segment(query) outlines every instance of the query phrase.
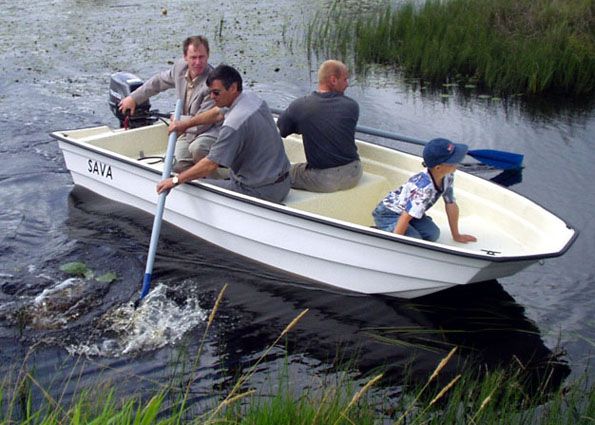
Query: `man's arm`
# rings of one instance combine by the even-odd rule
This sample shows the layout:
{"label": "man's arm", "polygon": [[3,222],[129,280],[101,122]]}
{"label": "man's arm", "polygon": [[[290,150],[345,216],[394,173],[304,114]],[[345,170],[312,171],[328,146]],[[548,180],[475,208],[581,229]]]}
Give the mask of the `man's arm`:
{"label": "man's arm", "polygon": [[200,125],[209,125],[214,124],[224,119],[224,115],[219,111],[221,110],[217,107],[212,108],[212,109],[205,111],[186,119],[181,120],[177,120],[171,119],[169,127],[169,133],[175,131],[178,135],[182,134],[186,132],[188,128],[194,127]]}
{"label": "man's arm", "polygon": [[291,117],[293,116],[292,107],[293,103],[292,102],[278,117],[277,122],[277,126],[282,137],[286,137],[293,133],[298,133],[297,125]]}
{"label": "man's arm", "polygon": [[[178,175],[178,185],[201,177],[206,177],[216,170],[219,166],[216,162],[212,161],[205,157],[188,169]],[[174,187],[172,178],[168,178],[163,180],[157,184],[157,193],[161,193]]]}
{"label": "man's arm", "polygon": [[183,72],[184,63],[177,61],[172,67],[153,76],[137,89],[130,95],[135,101],[138,104],[140,104],[157,94],[175,87],[176,79],[176,74]]}
{"label": "man's arm", "polygon": [[175,87],[175,74],[183,71],[179,68],[185,64],[178,61],[174,66],[153,76],[134,91],[131,94],[120,101],[119,106],[120,111],[124,113],[128,108],[133,116],[137,105],[146,101],[151,97],[161,92]]}
{"label": "man's arm", "polygon": [[135,115],[136,106],[136,102],[131,96],[127,96],[119,102],[119,109],[122,113],[126,113],[127,110],[129,110],[131,115]]}
{"label": "man's arm", "polygon": [[[207,90],[202,97],[199,107],[197,111],[189,115],[197,115],[210,110],[216,107],[214,101],[210,97],[209,91]],[[191,130],[198,134],[203,132],[212,127],[212,124],[208,124],[204,125],[201,125]],[[220,116],[221,120],[223,119],[223,116]]]}

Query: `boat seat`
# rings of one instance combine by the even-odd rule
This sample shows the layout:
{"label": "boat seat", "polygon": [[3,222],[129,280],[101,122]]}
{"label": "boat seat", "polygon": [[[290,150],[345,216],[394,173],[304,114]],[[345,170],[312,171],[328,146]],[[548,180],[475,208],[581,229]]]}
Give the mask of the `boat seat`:
{"label": "boat seat", "polygon": [[387,178],[379,175],[364,172],[357,186],[351,189],[329,193],[319,193],[295,189],[291,189],[284,202],[286,206],[305,211],[347,221],[365,226],[369,226],[373,224],[371,213],[375,206],[390,189],[390,183]]}

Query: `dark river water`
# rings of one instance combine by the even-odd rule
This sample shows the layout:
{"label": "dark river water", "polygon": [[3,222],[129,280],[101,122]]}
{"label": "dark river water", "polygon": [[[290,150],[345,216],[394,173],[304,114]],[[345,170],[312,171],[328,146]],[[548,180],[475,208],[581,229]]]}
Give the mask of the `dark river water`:
{"label": "dark river water", "polygon": [[[595,226],[594,211],[595,117],[592,99],[498,99],[479,92],[448,87],[431,92],[387,72],[374,69],[365,79],[353,77],[347,93],[361,104],[360,124],[425,139],[441,135],[477,148],[508,150],[525,154],[522,182],[510,187],[549,209],[579,230],[580,236],[568,253],[500,281],[477,284],[410,301],[337,293],[249,261],[201,241],[169,225],[163,225],[154,271],[153,292],[138,311],[130,307],[140,290],[153,217],[74,187],[51,131],[118,123],[107,107],[109,74],[123,69],[146,79],[181,54],[181,40],[191,33],[204,33],[211,41],[211,63],[226,62],[242,70],[246,85],[278,109],[313,89],[318,60],[309,61],[300,42],[300,32],[309,15],[324,3],[259,1],[242,3],[222,1],[168,1],[166,7],[121,1],[40,1],[3,3],[0,18],[0,125],[2,137],[0,144],[0,372],[9,388],[25,370],[35,376],[40,386],[66,400],[83,388],[111,381],[121,393],[142,393],[165,387],[176,376],[193,377],[192,400],[198,407],[224,393],[262,354],[266,354],[250,384],[270,392],[285,369],[296,388],[320,387],[324,375],[350,360],[349,369],[356,378],[384,368],[388,371],[384,391],[396,392],[405,374],[423,379],[454,345],[461,347],[450,369],[464,362],[493,366],[519,360],[537,378],[550,358],[556,359],[553,385],[582,376],[590,362],[595,340]],[[84,262],[97,276],[111,271],[118,276],[113,283],[70,277],[59,267],[74,260]],[[280,344],[265,352],[289,322],[307,307],[309,312]],[[223,285],[226,290],[209,333],[203,338],[208,316]],[[151,102],[163,112],[173,109],[174,93],[164,93]],[[378,140],[384,144],[419,154],[416,146]],[[193,362],[204,338],[199,362]]]}

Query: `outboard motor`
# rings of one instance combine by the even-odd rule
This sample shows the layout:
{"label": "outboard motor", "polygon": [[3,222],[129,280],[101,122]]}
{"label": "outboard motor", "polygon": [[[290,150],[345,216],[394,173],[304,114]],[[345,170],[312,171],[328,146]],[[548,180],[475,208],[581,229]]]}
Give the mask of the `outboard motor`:
{"label": "outboard motor", "polygon": [[111,75],[109,91],[109,105],[112,112],[118,119],[120,123],[120,127],[136,128],[152,124],[158,119],[150,114],[150,102],[148,101],[136,106],[135,114],[128,116],[128,123],[125,122],[127,117],[118,108],[119,102],[143,84],[142,80],[133,74],[126,72],[118,72]]}

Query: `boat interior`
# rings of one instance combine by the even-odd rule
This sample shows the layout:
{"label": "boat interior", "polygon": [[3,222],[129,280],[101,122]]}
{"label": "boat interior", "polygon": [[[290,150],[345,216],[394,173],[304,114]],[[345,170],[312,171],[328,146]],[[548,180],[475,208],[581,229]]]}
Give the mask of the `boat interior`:
{"label": "boat interior", "polygon": [[[441,236],[438,243],[466,251],[482,253],[489,252],[505,256],[528,255],[557,251],[563,248],[574,231],[570,229],[559,219],[529,200],[493,183],[461,171],[457,171],[455,182],[455,194],[460,210],[459,228],[461,232],[476,235],[478,243],[461,244],[452,240],[446,215],[441,200],[428,212],[441,229]],[[398,187],[412,175],[422,169],[421,158],[392,149],[364,142],[358,142],[358,148],[364,167],[364,175],[357,187],[349,190],[323,194],[292,189],[284,202],[286,206],[302,211],[367,227],[373,226],[371,212],[387,192]],[[115,130],[105,126],[78,130],[58,132],[60,136],[90,145],[132,159],[161,170],[167,144],[167,128],[162,122],[151,126],[128,130]],[[305,161],[303,147],[299,136],[292,135],[284,139],[287,155],[292,163]]]}

